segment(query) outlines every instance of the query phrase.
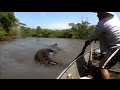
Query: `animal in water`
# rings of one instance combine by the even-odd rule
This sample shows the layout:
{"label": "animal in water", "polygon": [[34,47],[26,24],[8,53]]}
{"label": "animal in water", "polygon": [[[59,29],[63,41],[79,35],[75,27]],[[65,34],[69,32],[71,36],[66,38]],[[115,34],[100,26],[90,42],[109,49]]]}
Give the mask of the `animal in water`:
{"label": "animal in water", "polygon": [[53,50],[48,48],[43,48],[45,49],[40,49],[40,50],[36,52],[35,57],[35,62],[38,63],[48,65],[56,65],[57,63],[50,58],[49,55],[52,55],[56,53],[57,52]]}
{"label": "animal in water", "polygon": [[49,48],[57,52],[61,52],[64,51],[60,48],[59,48],[57,43],[55,43],[51,45],[47,48]]}

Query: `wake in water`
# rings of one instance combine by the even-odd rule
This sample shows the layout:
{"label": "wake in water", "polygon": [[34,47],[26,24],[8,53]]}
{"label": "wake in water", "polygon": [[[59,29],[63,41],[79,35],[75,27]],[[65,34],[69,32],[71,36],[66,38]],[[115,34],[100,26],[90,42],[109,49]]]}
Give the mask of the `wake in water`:
{"label": "wake in water", "polygon": [[57,43],[53,44],[47,47],[57,52],[62,52],[64,51],[60,48],[59,48]]}

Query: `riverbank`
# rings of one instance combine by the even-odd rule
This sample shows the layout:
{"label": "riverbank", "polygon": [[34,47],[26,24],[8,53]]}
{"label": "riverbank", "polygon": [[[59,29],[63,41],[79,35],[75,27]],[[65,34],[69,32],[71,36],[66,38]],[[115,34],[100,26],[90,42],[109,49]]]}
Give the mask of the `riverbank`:
{"label": "riverbank", "polygon": [[7,37],[8,36],[0,38],[0,44],[5,44],[15,40],[16,39],[21,38],[17,36]]}

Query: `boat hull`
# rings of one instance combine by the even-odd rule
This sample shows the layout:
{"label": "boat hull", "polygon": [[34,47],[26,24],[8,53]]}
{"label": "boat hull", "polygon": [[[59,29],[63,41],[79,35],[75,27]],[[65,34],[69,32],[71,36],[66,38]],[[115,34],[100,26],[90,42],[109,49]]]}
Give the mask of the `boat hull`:
{"label": "boat hull", "polygon": [[[74,60],[69,64],[67,68],[65,68],[62,72],[56,79],[80,79],[80,78],[88,75],[91,68],[91,73],[93,77],[93,79],[102,79],[100,72],[100,70],[98,66],[98,62],[100,61],[94,60],[92,62],[92,66],[89,65],[90,58],[91,56],[91,52],[89,51],[87,52],[83,55]],[[115,72],[117,71],[110,69],[112,70],[108,70],[110,71],[111,78],[115,79],[116,77],[117,79],[120,78],[120,71]],[[97,65],[96,63],[97,61]],[[94,61],[96,62],[93,62]],[[91,67],[88,67],[89,66]]]}

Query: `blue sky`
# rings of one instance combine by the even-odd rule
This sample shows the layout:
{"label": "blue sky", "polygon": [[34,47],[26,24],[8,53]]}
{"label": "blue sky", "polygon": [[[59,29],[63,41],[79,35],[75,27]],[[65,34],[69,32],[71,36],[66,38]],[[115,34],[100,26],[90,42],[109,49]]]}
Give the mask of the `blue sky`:
{"label": "blue sky", "polygon": [[[38,26],[43,27],[41,28],[56,29],[64,29],[69,28],[68,23],[80,23],[82,19],[83,20],[86,20],[92,24],[97,24],[98,20],[97,16],[96,18],[96,13],[90,12],[15,12],[15,16],[23,23],[25,23],[28,27],[35,28]],[[120,12],[115,12],[118,16],[120,19]]]}

